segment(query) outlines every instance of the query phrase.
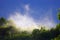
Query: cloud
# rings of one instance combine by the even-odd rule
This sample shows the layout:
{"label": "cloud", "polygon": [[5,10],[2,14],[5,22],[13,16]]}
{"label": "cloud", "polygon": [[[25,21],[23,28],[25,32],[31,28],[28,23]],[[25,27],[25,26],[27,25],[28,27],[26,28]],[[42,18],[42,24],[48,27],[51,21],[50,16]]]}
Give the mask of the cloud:
{"label": "cloud", "polygon": [[46,28],[50,29],[55,27],[56,25],[56,23],[52,20],[48,18],[50,17],[44,17],[43,19],[39,21],[39,25],[45,26]]}
{"label": "cloud", "polygon": [[42,16],[40,16],[39,22],[39,26],[40,25],[44,26],[49,29],[51,28],[55,28],[56,27],[56,23],[54,21],[52,13],[52,9],[47,10],[49,11],[44,12],[44,15]]}
{"label": "cloud", "polygon": [[25,11],[25,15],[27,15],[28,17],[30,9],[29,3],[28,5],[27,3],[24,7]]}
{"label": "cloud", "polygon": [[[10,25],[13,25],[14,24],[16,28],[20,30],[21,31],[32,31],[34,29],[40,29],[41,27],[41,26],[46,28],[46,29],[50,29],[51,28],[56,26],[54,25],[56,25],[52,19],[50,20],[48,16],[43,18],[44,19],[40,19],[39,22],[35,22],[35,20],[33,18],[26,15],[23,15],[17,12],[16,13],[11,15],[8,19],[8,20],[12,20],[13,22],[11,23],[14,23]],[[40,25],[40,26],[39,26],[39,25]]]}
{"label": "cloud", "polygon": [[[34,29],[40,29],[41,27],[42,26],[43,27],[47,27],[45,28],[49,29],[56,26],[56,24],[53,19],[52,16],[52,11],[50,10],[46,11],[48,12],[43,12],[46,13],[42,15],[44,16],[41,16],[39,20],[37,20],[37,23],[34,18],[26,14],[29,14],[29,10],[31,12],[29,5],[25,5],[24,7],[26,11],[24,12],[26,12],[23,16],[22,13],[18,12],[14,12],[16,13],[10,15],[8,18],[8,20],[12,20],[13,21],[11,25],[15,25],[15,27],[21,31],[32,31]],[[40,25],[41,26],[39,26],[39,25]]]}
{"label": "cloud", "polygon": [[14,24],[16,27],[17,28],[23,31],[32,31],[34,29],[38,29],[37,24],[34,22],[33,18],[30,17],[25,15],[21,15],[20,13],[16,12],[15,14],[11,15],[8,19],[8,20],[12,20]]}
{"label": "cloud", "polygon": [[30,10],[28,3],[26,6],[25,4],[25,10],[28,11]]}

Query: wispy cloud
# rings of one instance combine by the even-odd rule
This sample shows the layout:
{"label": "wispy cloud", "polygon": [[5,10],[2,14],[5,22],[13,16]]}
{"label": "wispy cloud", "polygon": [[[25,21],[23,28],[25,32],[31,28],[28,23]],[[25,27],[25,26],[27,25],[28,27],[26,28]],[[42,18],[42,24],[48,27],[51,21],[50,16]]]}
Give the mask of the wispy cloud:
{"label": "wispy cloud", "polygon": [[29,11],[30,9],[28,4],[24,6],[26,11]]}
{"label": "wispy cloud", "polygon": [[49,11],[44,12],[43,16],[40,16],[39,23],[39,25],[46,26],[44,27],[51,29],[49,28],[53,28],[57,25],[56,24],[54,21],[52,13],[52,9],[47,10]]}
{"label": "wispy cloud", "polygon": [[[29,5],[25,5],[24,7],[26,11],[26,12],[23,16],[22,13],[18,12],[14,12],[16,13],[10,15],[8,19],[8,20],[12,20],[16,27],[17,28],[23,31],[32,31],[34,29],[40,29],[42,27],[40,26],[45,26],[47,28],[51,28],[55,26],[56,24],[53,19],[52,17],[51,10],[50,10],[46,12],[44,12],[46,13],[42,15],[44,16],[41,16],[39,20],[38,19],[36,23],[35,20],[33,17],[28,16],[30,15],[26,15],[29,14],[30,9]],[[39,27],[37,26],[40,25]]]}
{"label": "wispy cloud", "polygon": [[25,11],[25,15],[29,15],[30,8],[28,3],[27,5],[24,6]]}
{"label": "wispy cloud", "polygon": [[33,19],[34,18],[29,18],[31,17],[24,15],[19,14],[21,13],[15,13],[15,14],[10,16],[10,17],[7,19],[12,20],[16,27],[17,28],[23,31],[26,30],[24,31],[28,30],[26,31],[31,31],[36,28],[38,29],[37,25],[36,24]]}

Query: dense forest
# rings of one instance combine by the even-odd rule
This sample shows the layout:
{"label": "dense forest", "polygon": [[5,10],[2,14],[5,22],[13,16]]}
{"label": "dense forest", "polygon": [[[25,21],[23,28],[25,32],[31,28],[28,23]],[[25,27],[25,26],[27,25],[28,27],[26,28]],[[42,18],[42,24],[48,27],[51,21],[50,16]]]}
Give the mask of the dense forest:
{"label": "dense forest", "polygon": [[[5,19],[6,18],[1,17],[0,20],[0,40],[60,40],[60,22],[59,22],[58,23],[56,26],[56,28],[52,28],[49,30],[47,30],[42,27],[41,27],[40,31],[39,29],[35,29],[31,32],[33,33],[29,33],[25,31],[21,32],[18,32],[14,27],[10,25],[11,26],[7,26],[7,23],[10,22]],[[58,18],[57,16],[58,20],[59,21],[60,21],[60,11],[58,14]]]}

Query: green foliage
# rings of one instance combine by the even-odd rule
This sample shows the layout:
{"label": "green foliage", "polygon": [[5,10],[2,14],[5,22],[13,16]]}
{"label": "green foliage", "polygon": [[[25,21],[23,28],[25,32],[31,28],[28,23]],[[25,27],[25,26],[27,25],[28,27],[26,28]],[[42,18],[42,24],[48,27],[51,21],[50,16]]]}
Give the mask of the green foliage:
{"label": "green foliage", "polygon": [[60,23],[56,25],[56,29],[60,29]]}
{"label": "green foliage", "polygon": [[[5,28],[4,27],[3,25],[7,23],[7,20],[3,19],[5,18],[0,18],[0,40],[60,40],[60,24],[58,24],[57,23],[56,28],[52,28],[49,30],[45,30],[44,26],[43,28],[42,26],[40,30],[38,29],[34,29],[32,32],[32,34],[30,34],[25,31],[20,33],[15,30],[17,29],[15,29],[11,26],[9,26]],[[58,14],[58,18],[60,21],[60,14]],[[2,27],[1,28],[1,26],[2,26]]]}
{"label": "green foliage", "polygon": [[6,21],[3,17],[1,18],[0,19],[0,26],[4,25],[6,22]]}
{"label": "green foliage", "polygon": [[38,38],[40,31],[39,29],[34,29],[32,33],[32,39],[35,40],[39,39],[39,36]]}
{"label": "green foliage", "polygon": [[59,35],[55,38],[51,40],[60,40],[60,35]]}
{"label": "green foliage", "polygon": [[58,18],[60,21],[60,10],[58,13]]}

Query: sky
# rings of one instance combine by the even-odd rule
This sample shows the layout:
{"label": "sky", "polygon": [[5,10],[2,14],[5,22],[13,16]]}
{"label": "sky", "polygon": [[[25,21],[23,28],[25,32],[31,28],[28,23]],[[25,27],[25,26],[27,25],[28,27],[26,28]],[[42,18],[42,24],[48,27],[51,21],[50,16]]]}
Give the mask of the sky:
{"label": "sky", "polygon": [[[38,25],[44,25],[44,26],[48,26],[50,28],[54,27],[58,23],[57,14],[58,13],[58,10],[60,8],[60,0],[0,0],[0,17],[3,17],[9,20],[13,20],[15,24],[18,26],[22,26],[24,28],[23,26],[31,26],[27,28],[25,27],[27,29],[29,28],[30,30],[31,28],[34,29],[34,28],[39,28],[39,27],[35,27],[35,26],[38,26]],[[34,25],[34,27],[31,27],[32,25]],[[19,27],[18,28],[19,28]]]}

